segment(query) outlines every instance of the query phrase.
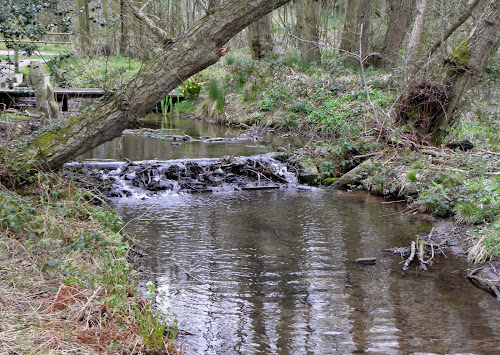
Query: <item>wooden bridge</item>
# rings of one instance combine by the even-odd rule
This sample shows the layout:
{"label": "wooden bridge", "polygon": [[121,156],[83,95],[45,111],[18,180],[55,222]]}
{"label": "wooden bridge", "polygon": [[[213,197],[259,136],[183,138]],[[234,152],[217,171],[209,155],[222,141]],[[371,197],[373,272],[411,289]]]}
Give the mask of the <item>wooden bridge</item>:
{"label": "wooden bridge", "polygon": [[[52,88],[57,101],[62,103],[61,108],[63,112],[68,111],[68,100],[76,98],[98,98],[104,95],[107,91],[97,88],[56,88]],[[35,98],[35,93],[32,88],[22,87],[18,87],[14,88],[0,88],[0,106],[6,108],[26,106],[25,98]],[[184,96],[173,91],[168,95],[170,98],[169,102],[173,103],[184,100]]]}

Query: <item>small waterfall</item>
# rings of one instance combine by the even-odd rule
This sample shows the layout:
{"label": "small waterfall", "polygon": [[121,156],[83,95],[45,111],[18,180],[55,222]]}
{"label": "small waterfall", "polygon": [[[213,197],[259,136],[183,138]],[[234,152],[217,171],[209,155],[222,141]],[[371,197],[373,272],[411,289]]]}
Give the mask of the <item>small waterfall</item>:
{"label": "small waterfall", "polygon": [[220,159],[194,159],[163,161],[154,160],[129,162],[103,161],[96,161],[74,162],[66,164],[64,168],[65,173],[78,181],[78,177],[87,177],[99,182],[104,192],[110,197],[147,197],[160,194],[233,191],[253,189],[265,189],[291,187],[297,186],[297,178],[293,170],[285,164],[275,159],[273,153],[248,157],[236,157],[226,156]]}

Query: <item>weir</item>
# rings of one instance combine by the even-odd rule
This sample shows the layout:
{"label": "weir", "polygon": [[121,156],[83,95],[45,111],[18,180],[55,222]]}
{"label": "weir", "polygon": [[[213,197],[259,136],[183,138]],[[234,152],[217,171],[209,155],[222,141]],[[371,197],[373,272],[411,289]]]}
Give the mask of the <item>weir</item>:
{"label": "weir", "polygon": [[73,162],[65,165],[65,173],[75,179],[90,177],[102,181],[103,190],[110,197],[141,197],[164,193],[237,191],[255,189],[272,189],[293,186],[297,186],[297,178],[291,167],[275,159],[276,153],[267,153],[269,154],[247,157],[234,157],[228,156],[218,159],[184,159],[165,161],[150,160],[133,162],[99,161],[88,161],[81,163]]}

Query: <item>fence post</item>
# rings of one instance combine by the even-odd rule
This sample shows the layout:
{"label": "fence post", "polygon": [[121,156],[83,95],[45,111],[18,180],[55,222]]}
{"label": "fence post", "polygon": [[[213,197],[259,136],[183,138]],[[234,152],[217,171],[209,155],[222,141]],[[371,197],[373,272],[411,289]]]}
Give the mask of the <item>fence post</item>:
{"label": "fence post", "polygon": [[17,46],[14,46],[14,74],[18,74],[19,72],[19,55]]}

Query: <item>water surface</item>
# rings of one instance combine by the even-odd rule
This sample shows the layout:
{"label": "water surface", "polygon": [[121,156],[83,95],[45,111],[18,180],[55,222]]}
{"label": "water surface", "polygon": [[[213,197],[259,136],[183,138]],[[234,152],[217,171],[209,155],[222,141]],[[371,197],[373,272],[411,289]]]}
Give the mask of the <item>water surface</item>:
{"label": "water surface", "polygon": [[[500,310],[498,302],[488,294],[471,286],[460,271],[467,266],[452,256],[438,258],[426,273],[412,267],[402,273],[402,259],[382,250],[407,245],[414,236],[427,234],[431,228],[430,223],[405,215],[403,205],[383,202],[362,192],[349,193],[326,189],[293,189],[166,195],[146,199],[120,198],[113,200],[113,205],[128,223],[127,230],[139,240],[148,254],[142,265],[146,277],[166,295],[160,306],[177,314],[180,332],[179,341],[190,354],[340,354],[363,353],[397,354],[418,353],[463,353],[486,354],[500,353]],[[124,160],[203,158],[264,153],[283,145],[297,146],[300,142],[274,135],[261,140],[250,139],[219,143],[173,141],[172,134],[194,137],[239,137],[242,132],[198,121],[181,120],[162,131],[167,137],[147,137],[131,132],[88,153],[83,158]],[[378,257],[374,266],[356,264],[354,260],[360,257]]]}
{"label": "water surface", "polygon": [[[452,258],[441,258],[425,274],[413,268],[404,274],[401,269],[401,259],[381,250],[392,247],[408,245],[413,235],[429,233],[430,225],[420,220],[405,217],[398,206],[382,204],[379,200],[362,193],[353,194],[321,189],[303,190],[288,190],[186,195],[178,195],[142,201],[127,199],[116,200],[114,205],[126,220],[131,220],[129,228],[139,239],[149,254],[144,266],[152,281],[169,296],[164,306],[177,314],[182,335],[179,340],[191,354],[344,354],[360,352],[391,354],[415,352],[436,353],[494,353],[499,351],[500,336],[498,303],[492,297],[468,284],[461,275],[454,273],[465,265]],[[379,262],[373,266],[363,266],[353,262],[357,257],[377,256]]]}
{"label": "water surface", "polygon": [[[160,116],[152,114],[148,119],[148,128],[160,128],[154,135],[147,135],[148,131],[127,130],[124,135],[108,142],[82,155],[80,159],[111,159],[121,161],[126,159],[134,161],[141,160],[163,160],[205,158],[219,158],[226,155],[235,156],[248,156],[278,151],[278,147],[295,148],[302,146],[308,141],[304,138],[275,133],[269,133],[259,134],[254,131],[245,132],[240,129],[227,127],[215,124],[209,124],[200,120],[181,119],[173,117],[166,124],[162,124]],[[196,140],[193,141],[184,141],[179,138],[186,135]],[[222,138],[226,141],[211,141],[206,138]]]}

